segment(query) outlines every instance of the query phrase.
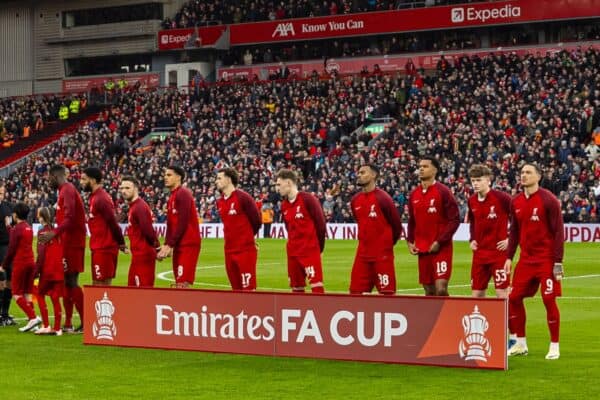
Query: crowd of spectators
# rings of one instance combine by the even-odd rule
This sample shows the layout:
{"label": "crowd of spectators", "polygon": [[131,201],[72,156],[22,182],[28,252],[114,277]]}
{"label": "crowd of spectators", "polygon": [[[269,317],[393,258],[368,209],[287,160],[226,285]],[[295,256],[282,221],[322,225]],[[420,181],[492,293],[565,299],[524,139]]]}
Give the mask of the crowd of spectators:
{"label": "crowd of spectators", "polygon": [[176,15],[163,21],[163,29],[187,28],[212,24],[226,24],[284,19],[313,17],[368,12],[451,4],[481,2],[486,0],[298,0],[284,1],[262,0],[191,0],[184,5]]}
{"label": "crowd of spectators", "polygon": [[[163,168],[170,164],[181,164],[189,174],[186,185],[193,191],[202,221],[217,221],[215,171],[228,165],[240,171],[242,186],[262,205],[271,204],[279,221],[279,196],[275,193],[273,176],[282,167],[296,168],[303,177],[302,189],[315,193],[322,203],[328,222],[352,222],[348,206],[350,198],[359,190],[355,184],[357,167],[368,161],[380,165],[383,172],[378,184],[391,194],[403,219],[408,195],[418,182],[416,173],[419,156],[430,153],[439,157],[442,167],[438,179],[449,186],[458,200],[462,218],[466,213],[466,200],[472,192],[466,172],[471,164],[484,161],[495,173],[494,186],[514,195],[518,189],[518,166],[525,161],[539,162],[544,171],[543,184],[560,198],[566,222],[600,222],[600,51],[591,48],[553,54],[532,54],[521,58],[513,53],[442,59],[434,73],[425,75],[410,67],[390,75],[379,74],[264,82],[245,82],[201,86],[191,94],[176,91],[127,93],[96,121],[31,158],[5,182],[14,199],[26,198],[31,205],[53,204],[55,195],[46,186],[46,172],[52,163],[67,163],[73,180],[77,181],[83,166],[98,165],[107,174],[105,185],[117,203],[122,216],[125,207],[117,192],[119,177],[128,172],[138,177],[158,222],[164,222],[167,193],[161,179]],[[175,127],[175,133],[144,147],[136,146],[137,141],[159,127]],[[391,120],[377,137],[360,128],[384,116]]]}
{"label": "crowd of spectators", "polygon": [[0,99],[0,149],[11,147],[20,138],[27,137],[37,131],[41,131],[47,122],[57,120],[60,103],[60,99],[53,96],[41,98],[25,97]]}

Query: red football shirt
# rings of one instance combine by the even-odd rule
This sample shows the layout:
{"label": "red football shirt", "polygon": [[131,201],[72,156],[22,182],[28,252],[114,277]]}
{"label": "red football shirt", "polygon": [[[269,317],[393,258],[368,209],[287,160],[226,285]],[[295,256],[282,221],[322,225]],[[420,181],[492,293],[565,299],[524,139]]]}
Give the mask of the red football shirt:
{"label": "red football shirt", "polygon": [[324,248],[325,235],[326,231],[324,214],[318,199],[313,195],[303,192],[299,192],[294,201],[283,200],[281,207],[282,216],[288,233],[287,252],[289,256],[302,256],[321,253]]}
{"label": "red football shirt", "polygon": [[508,238],[508,226],[511,198],[507,193],[492,189],[487,194],[483,200],[478,198],[478,194],[472,195],[468,201],[468,213],[470,233],[470,241],[474,240],[478,243],[477,255],[482,257],[493,256],[497,255],[499,252],[496,248],[497,243]]}
{"label": "red football shirt", "polygon": [[521,247],[520,260],[526,262],[562,262],[564,251],[564,229],[562,213],[559,201],[550,191],[541,188],[528,197],[523,192],[514,197],[511,204],[511,221],[508,254],[510,260],[514,257],[517,245]]}
{"label": "red football shirt", "polygon": [[159,244],[156,233],[152,224],[152,213],[149,206],[142,198],[139,197],[129,205],[128,220],[129,224],[128,231],[128,236],[130,240],[130,248],[133,255],[147,256],[154,255]]}
{"label": "red football shirt", "polygon": [[10,231],[9,246],[4,260],[1,264],[5,267],[12,264],[14,268],[25,266],[35,266],[32,244],[33,240],[33,231],[30,225],[27,222],[23,221],[14,226]]}
{"label": "red football shirt", "polygon": [[377,188],[370,192],[361,192],[356,194],[351,201],[351,209],[358,226],[358,238],[359,242],[357,252],[358,256],[366,258],[376,258],[386,253],[393,252],[393,247],[401,235],[402,227],[400,216],[394,205],[392,198],[383,190]]}
{"label": "red football shirt", "polygon": [[80,195],[71,183],[67,182],[59,187],[59,192],[56,210],[56,227],[54,231],[57,235],[62,235],[61,239],[65,247],[85,248],[86,240],[85,209]]}
{"label": "red football shirt", "polygon": [[[57,236],[47,243],[43,244],[39,241],[37,243],[37,267],[43,281],[60,281],[64,280],[63,248],[63,244],[60,236]],[[37,234],[53,230],[49,226],[43,226]]]}
{"label": "red football shirt", "polygon": [[173,248],[181,246],[200,246],[201,241],[200,237],[199,222],[194,199],[190,190],[181,186],[171,192],[167,205],[168,212],[167,221],[166,244]]}
{"label": "red football shirt", "polygon": [[103,188],[99,188],[91,194],[89,201],[90,206],[89,211],[88,225],[90,232],[90,250],[113,249],[125,243],[121,230],[116,220],[113,202],[111,198]]}
{"label": "red football shirt", "polygon": [[453,236],[460,224],[460,220],[458,206],[454,197],[448,188],[439,182],[435,182],[424,191],[421,185],[417,186],[410,195],[408,204],[409,216],[407,238],[408,242],[413,243],[421,253],[427,253],[432,244],[436,241],[442,246],[446,245],[451,243]]}
{"label": "red football shirt", "polygon": [[235,253],[244,252],[255,248],[255,243],[254,238],[260,228],[261,224],[260,213],[254,201],[250,195],[242,190],[235,189],[227,199],[224,195],[217,200],[217,205],[224,227],[225,252],[230,253]]}

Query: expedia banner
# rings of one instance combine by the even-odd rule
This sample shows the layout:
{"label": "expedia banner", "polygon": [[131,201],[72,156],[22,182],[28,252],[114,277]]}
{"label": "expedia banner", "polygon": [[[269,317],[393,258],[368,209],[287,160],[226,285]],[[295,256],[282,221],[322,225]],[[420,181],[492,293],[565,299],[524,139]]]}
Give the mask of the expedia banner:
{"label": "expedia banner", "polygon": [[199,290],[143,289],[85,286],[84,344],[281,356],[303,357],[493,369],[507,369],[507,306],[504,299],[443,298],[408,296],[372,296],[288,294],[262,292],[250,293]]}

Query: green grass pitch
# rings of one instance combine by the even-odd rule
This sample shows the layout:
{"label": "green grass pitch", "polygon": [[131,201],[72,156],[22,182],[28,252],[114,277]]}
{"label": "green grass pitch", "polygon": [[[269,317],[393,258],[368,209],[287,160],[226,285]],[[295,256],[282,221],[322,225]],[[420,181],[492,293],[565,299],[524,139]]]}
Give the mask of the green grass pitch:
{"label": "green grass pitch", "polygon": [[[526,301],[529,356],[510,359],[508,372],[289,358],[278,358],[207,353],[84,346],[80,335],[67,335],[60,337],[41,337],[20,333],[13,327],[0,328],[1,360],[0,394],[3,399],[301,399],[542,399],[599,399],[600,357],[600,245],[592,243],[566,244],[565,267],[567,277],[563,284],[563,297],[559,301],[561,316],[561,360],[545,361],[549,340],[543,305],[539,296]],[[329,241],[324,254],[325,290],[339,292],[347,290],[356,241]],[[287,290],[284,240],[260,240],[258,279],[259,289]],[[204,240],[197,276],[201,288],[228,289],[223,264],[222,240]],[[422,294],[418,287],[416,258],[409,255],[404,242],[395,247],[399,294]],[[451,295],[468,295],[470,252],[465,242],[455,244],[454,268],[450,289]],[[117,284],[126,284],[128,256],[120,255]],[[170,279],[170,261],[157,263],[157,272]],[[89,254],[82,283],[90,283]],[[19,318],[24,317],[13,302],[12,313]],[[170,281],[157,279],[157,286],[169,287]]]}

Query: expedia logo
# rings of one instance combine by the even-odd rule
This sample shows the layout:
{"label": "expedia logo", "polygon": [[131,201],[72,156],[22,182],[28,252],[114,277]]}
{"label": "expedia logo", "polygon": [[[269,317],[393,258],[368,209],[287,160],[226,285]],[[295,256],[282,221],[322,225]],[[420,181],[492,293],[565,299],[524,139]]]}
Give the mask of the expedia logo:
{"label": "expedia logo", "polygon": [[505,5],[504,7],[493,8],[489,9],[477,9],[473,7],[463,8],[464,7],[451,8],[451,19],[452,23],[461,23],[467,21],[476,21],[483,22],[516,18],[521,17],[521,7],[509,5]]}

